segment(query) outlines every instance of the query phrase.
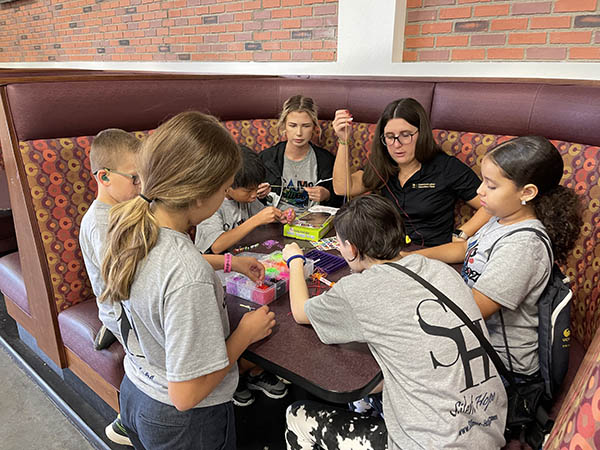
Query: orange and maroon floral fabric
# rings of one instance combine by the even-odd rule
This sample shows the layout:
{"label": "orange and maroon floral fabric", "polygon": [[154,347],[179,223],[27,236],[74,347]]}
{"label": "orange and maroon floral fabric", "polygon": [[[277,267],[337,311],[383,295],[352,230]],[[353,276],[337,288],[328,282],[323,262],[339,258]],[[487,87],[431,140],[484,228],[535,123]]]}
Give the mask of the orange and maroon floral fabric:
{"label": "orange and maroon floral fabric", "polygon": [[[81,137],[21,142],[20,147],[32,199],[51,275],[57,306],[61,310],[93,295],[86,275],[78,242],[79,227],[83,215],[95,197],[96,185],[89,168],[89,150],[92,137]],[[565,173],[562,184],[573,188],[581,195],[584,206],[584,225],[581,236],[568,260],[567,273],[573,281],[574,299],[572,320],[574,334],[587,348],[600,322],[598,307],[600,288],[600,211],[600,187],[598,179],[598,163],[600,148],[556,141],[555,144],[565,159]],[[446,153],[455,155],[478,172],[482,157],[487,151],[511,137],[442,130],[434,130],[434,136]],[[259,151],[274,145],[282,138],[275,119],[230,121],[224,124],[237,142]],[[349,132],[352,168],[358,169],[368,164],[367,156],[374,137],[375,124],[354,123]],[[320,129],[312,141],[335,154],[337,142],[331,121],[320,121]],[[471,214],[471,209],[464,205],[459,210],[463,221]],[[148,132],[137,132],[136,136],[143,138]]]}

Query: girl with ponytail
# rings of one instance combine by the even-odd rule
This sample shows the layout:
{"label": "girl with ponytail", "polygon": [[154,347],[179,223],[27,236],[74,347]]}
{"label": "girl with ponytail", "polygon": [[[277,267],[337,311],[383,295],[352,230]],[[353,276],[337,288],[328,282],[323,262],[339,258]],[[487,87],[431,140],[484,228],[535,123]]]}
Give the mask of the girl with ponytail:
{"label": "girl with ponytail", "polygon": [[[108,239],[101,272],[107,286],[99,300],[112,303],[118,318],[126,354],[124,361],[125,372],[120,395],[121,420],[135,448],[214,448],[235,449],[235,428],[231,398],[238,382],[237,360],[248,346],[270,334],[275,321],[267,306],[245,314],[237,328],[231,333],[222,286],[211,265],[199,252],[187,233],[189,229],[212,215],[220,206],[240,164],[239,147],[215,118],[196,112],[180,113],[160,126],[143,144],[138,163],[142,194],[131,200],[111,208]],[[245,272],[260,271],[259,266],[247,261],[242,264]]]}
{"label": "girl with ponytail", "polygon": [[[573,190],[560,185],[564,165],[561,155],[554,145],[544,137],[528,136],[512,139],[492,149],[483,159],[481,168],[483,181],[478,191],[482,207],[494,217],[465,243],[453,243],[418,251],[418,253],[450,263],[463,262],[462,276],[469,286],[487,324],[491,342],[507,367],[512,367],[514,372],[524,378],[536,375],[539,369],[537,328],[538,324],[537,302],[549,279],[553,261],[565,262],[579,235],[582,224],[580,200]],[[522,228],[533,228],[543,232],[544,238],[531,231],[514,232]],[[507,344],[505,345],[501,320],[505,326]],[[551,256],[547,249],[547,243],[551,244]],[[510,363],[506,350],[507,345],[510,353]]]}

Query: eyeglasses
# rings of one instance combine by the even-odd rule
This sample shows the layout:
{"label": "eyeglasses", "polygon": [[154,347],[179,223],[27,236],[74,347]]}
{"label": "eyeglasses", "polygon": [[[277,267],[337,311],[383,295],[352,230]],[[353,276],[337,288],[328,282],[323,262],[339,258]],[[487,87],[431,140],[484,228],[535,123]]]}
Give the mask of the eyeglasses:
{"label": "eyeglasses", "polygon": [[[134,175],[125,173],[107,168],[103,168],[102,170],[104,170],[110,173],[113,173],[118,174],[125,177],[130,178],[133,185],[139,185],[141,181],[138,175],[136,174]],[[97,170],[92,174],[96,175],[100,170]]]}
{"label": "eyeglasses", "polygon": [[417,134],[419,130],[414,131],[416,132],[411,133],[407,131],[401,133],[400,135],[396,136],[392,134],[385,134],[380,137],[382,143],[387,146],[391,146],[394,145],[394,142],[397,141],[402,145],[407,145],[411,143],[413,139],[413,136]]}

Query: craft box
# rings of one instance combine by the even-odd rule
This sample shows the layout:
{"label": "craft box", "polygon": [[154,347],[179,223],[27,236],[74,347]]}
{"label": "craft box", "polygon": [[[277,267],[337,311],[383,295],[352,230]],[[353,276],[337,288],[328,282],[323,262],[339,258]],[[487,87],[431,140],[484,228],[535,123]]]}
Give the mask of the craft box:
{"label": "craft box", "polygon": [[[266,305],[287,292],[289,288],[289,270],[283,258],[281,251],[276,251],[259,260],[265,267],[265,281],[261,284],[256,284],[245,276],[237,273],[229,276],[226,280],[226,292],[230,294],[250,301],[262,305]],[[304,268],[304,273],[306,279],[312,274],[314,268],[314,263],[312,259],[307,259]]]}
{"label": "craft box", "polygon": [[331,228],[334,216],[326,212],[312,212],[310,210],[300,215],[290,224],[284,225],[284,236],[290,237],[302,240],[317,241],[327,234]]}

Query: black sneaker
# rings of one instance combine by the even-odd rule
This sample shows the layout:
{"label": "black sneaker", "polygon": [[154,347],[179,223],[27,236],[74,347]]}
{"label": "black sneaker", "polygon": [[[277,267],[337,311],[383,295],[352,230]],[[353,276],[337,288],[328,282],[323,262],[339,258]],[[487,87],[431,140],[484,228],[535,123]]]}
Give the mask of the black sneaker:
{"label": "black sneaker", "polygon": [[101,350],[109,348],[117,339],[114,335],[106,326],[102,325],[95,338],[94,343],[94,350]]}
{"label": "black sneaker", "polygon": [[247,379],[247,387],[251,390],[260,390],[267,396],[271,398],[278,399],[285,397],[287,394],[287,386],[279,380],[276,376],[266,371],[264,371],[255,376],[248,374]]}
{"label": "black sneaker", "polygon": [[245,377],[240,376],[236,390],[233,395],[233,402],[235,406],[243,407],[251,405],[255,400],[253,393],[249,390],[246,384]]}
{"label": "black sneaker", "polygon": [[109,440],[120,445],[133,446],[122,423],[120,419],[120,413],[115,420],[105,428],[105,433]]}

